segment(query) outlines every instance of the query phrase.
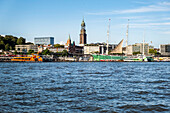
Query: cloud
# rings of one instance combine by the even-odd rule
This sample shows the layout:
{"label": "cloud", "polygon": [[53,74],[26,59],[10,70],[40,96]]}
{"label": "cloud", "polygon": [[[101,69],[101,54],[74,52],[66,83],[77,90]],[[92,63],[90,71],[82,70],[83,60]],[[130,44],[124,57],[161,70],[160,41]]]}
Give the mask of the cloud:
{"label": "cloud", "polygon": [[169,6],[170,4],[170,2],[160,2],[159,5],[165,5]]}
{"label": "cloud", "polygon": [[144,2],[138,1],[133,1],[133,3],[142,4],[148,4],[148,2]]}
{"label": "cloud", "polygon": [[161,34],[170,34],[170,31],[164,31],[166,32],[161,32]]}
{"label": "cloud", "polygon": [[131,24],[131,26],[166,26],[170,25],[170,22],[166,22],[168,23],[151,23],[139,24]]}
{"label": "cloud", "polygon": [[92,13],[88,13],[86,14],[93,15],[108,15],[119,14],[134,13],[139,13],[154,12],[165,12],[170,11],[170,2],[161,2],[163,3],[159,3],[156,5],[151,5],[147,6],[134,9],[120,10],[116,10],[108,12],[102,12]]}
{"label": "cloud", "polygon": [[[168,23],[148,23],[140,24],[138,23],[134,24],[130,24],[130,28],[150,28],[162,30],[161,29],[163,30],[164,28],[168,29],[169,29],[170,23],[170,22],[166,22]],[[124,25],[125,25],[125,24],[124,23]],[[168,27],[169,28],[167,28],[167,27]]]}
{"label": "cloud", "polygon": [[170,16],[169,18],[164,18],[161,20],[170,20]]}

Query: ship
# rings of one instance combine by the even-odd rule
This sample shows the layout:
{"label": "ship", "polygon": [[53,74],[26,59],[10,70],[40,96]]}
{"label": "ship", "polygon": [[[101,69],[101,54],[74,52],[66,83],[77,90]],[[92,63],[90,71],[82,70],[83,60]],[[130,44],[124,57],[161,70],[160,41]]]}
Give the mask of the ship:
{"label": "ship", "polygon": [[13,62],[42,62],[43,60],[43,58],[38,55],[34,55],[36,54],[32,55],[29,57],[25,56],[27,57],[14,57],[10,60]]}

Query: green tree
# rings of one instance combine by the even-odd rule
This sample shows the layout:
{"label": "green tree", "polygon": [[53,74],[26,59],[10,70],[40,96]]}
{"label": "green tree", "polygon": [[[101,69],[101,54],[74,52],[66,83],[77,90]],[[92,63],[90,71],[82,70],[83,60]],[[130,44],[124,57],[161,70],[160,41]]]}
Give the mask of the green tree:
{"label": "green tree", "polygon": [[53,46],[56,48],[64,48],[64,45],[56,44]]}
{"label": "green tree", "polygon": [[0,50],[3,49],[1,50],[5,50],[5,45],[2,39],[0,42]]}
{"label": "green tree", "polygon": [[42,53],[44,55],[50,55],[52,53],[47,49],[45,50],[43,50]]}
{"label": "green tree", "polygon": [[17,43],[18,45],[25,44],[25,39],[22,37],[21,37],[17,39]]}
{"label": "green tree", "polygon": [[133,52],[133,55],[142,54],[139,52]]}
{"label": "green tree", "polygon": [[11,51],[13,49],[11,45],[9,48]]}
{"label": "green tree", "polygon": [[34,54],[34,50],[29,50],[28,53],[30,56],[33,52]]}
{"label": "green tree", "polygon": [[5,50],[8,51],[10,48],[9,44],[6,44],[5,46]]}
{"label": "green tree", "polygon": [[17,55],[19,53],[15,50],[14,54]]}
{"label": "green tree", "polygon": [[67,50],[63,50],[62,52],[62,56],[68,56],[68,54]]}
{"label": "green tree", "polygon": [[157,52],[157,51],[153,49],[149,49],[149,53],[154,54],[158,53]]}

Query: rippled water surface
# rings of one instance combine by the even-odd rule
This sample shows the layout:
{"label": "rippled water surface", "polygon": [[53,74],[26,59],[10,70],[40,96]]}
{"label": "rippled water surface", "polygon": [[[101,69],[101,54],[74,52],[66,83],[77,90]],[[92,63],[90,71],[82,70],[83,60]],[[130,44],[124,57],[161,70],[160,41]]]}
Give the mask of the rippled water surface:
{"label": "rippled water surface", "polygon": [[166,62],[157,62],[139,63],[131,62],[133,63],[121,62],[88,62],[80,63],[76,62],[72,63],[58,63],[0,63],[0,112],[27,112],[31,113],[38,112],[77,112],[75,113],[84,112],[166,112],[170,112],[170,63]]}

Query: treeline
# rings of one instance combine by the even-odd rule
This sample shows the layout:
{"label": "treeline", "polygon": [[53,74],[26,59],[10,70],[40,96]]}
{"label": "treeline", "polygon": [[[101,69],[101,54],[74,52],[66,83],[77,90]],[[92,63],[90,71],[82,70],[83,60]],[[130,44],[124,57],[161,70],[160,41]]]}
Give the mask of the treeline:
{"label": "treeline", "polygon": [[4,37],[0,35],[0,50],[4,50],[7,51],[11,50],[15,50],[15,45],[25,44],[25,40],[26,41],[23,37],[18,38],[11,35],[7,35]]}

